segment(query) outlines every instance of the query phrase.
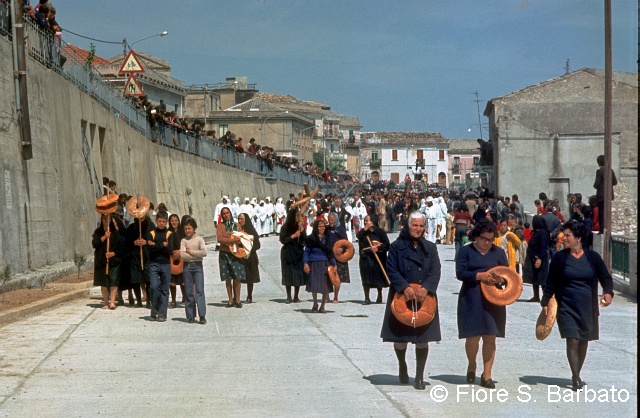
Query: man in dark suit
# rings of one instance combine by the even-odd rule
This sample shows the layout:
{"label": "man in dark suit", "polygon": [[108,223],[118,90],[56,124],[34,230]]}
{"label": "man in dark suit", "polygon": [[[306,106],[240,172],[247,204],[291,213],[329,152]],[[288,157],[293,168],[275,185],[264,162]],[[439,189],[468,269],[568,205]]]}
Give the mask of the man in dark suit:
{"label": "man in dark suit", "polygon": [[[596,172],[596,175],[593,187],[596,189],[596,199],[598,210],[599,226],[600,224],[599,234],[602,234],[604,229],[604,171],[605,159],[604,155],[599,155],[597,158],[597,162],[599,166]],[[614,172],[612,168],[611,173],[611,184],[612,182],[611,198],[613,201],[614,195],[613,186],[617,186],[617,180]]]}

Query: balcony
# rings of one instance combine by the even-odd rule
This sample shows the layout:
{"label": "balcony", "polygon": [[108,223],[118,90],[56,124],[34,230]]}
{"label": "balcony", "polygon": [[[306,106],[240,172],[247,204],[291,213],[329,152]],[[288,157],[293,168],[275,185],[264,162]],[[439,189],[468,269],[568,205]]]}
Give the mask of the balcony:
{"label": "balcony", "polygon": [[453,164],[452,170],[452,174],[460,174],[460,165],[456,164],[454,166]]}
{"label": "balcony", "polygon": [[369,162],[369,168],[373,170],[380,170],[381,168],[381,160],[373,160]]}
{"label": "balcony", "polygon": [[425,166],[425,159],[416,159],[416,168],[424,168]]}

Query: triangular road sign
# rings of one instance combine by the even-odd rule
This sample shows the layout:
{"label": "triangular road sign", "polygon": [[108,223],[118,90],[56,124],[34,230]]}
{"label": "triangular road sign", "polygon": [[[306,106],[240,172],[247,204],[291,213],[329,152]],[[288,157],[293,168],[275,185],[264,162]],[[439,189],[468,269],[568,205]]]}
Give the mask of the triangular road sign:
{"label": "triangular road sign", "polygon": [[119,73],[141,73],[145,71],[143,68],[141,63],[134,51],[130,50],[119,71]]}
{"label": "triangular road sign", "polygon": [[132,75],[130,75],[125,85],[124,90],[124,94],[128,96],[143,96],[145,95],[143,91],[142,87],[136,78]]}

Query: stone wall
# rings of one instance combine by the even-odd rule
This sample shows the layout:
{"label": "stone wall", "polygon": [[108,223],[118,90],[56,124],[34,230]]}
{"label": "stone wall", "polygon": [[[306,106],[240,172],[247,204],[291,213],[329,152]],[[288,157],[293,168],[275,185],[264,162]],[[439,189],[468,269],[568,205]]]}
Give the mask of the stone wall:
{"label": "stone wall", "polygon": [[153,143],[138,133],[92,98],[54,72],[29,59],[27,63],[29,103],[34,159],[23,161],[20,152],[20,130],[15,108],[16,98],[13,80],[11,45],[6,39],[0,38],[0,79],[0,175],[2,182],[0,189],[0,272],[8,266],[12,275],[39,269],[45,266],[72,260],[75,252],[92,254],[91,236],[100,218],[93,208],[103,175],[116,181],[120,192],[146,195],[153,203],[164,202],[172,213],[186,214],[190,208],[199,225],[198,234],[205,236],[214,236],[213,210],[223,194],[243,197],[288,196],[289,192],[298,192],[301,187],[278,181],[275,185],[269,185],[258,176]]}

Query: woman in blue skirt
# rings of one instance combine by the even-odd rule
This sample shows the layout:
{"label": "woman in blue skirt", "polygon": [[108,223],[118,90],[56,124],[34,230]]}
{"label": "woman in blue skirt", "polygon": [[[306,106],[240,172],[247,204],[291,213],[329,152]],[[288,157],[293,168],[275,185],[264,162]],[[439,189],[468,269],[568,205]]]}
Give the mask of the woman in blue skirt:
{"label": "woman in blue skirt", "polygon": [[[322,219],[314,221],[311,235],[308,236],[305,243],[305,248],[303,257],[304,271],[309,277],[308,283],[305,290],[312,293],[314,303],[313,304],[312,312],[326,313],[325,306],[333,287],[329,278],[328,271],[328,266],[336,266],[336,261],[334,257],[327,238],[326,231],[326,222]],[[318,293],[322,294],[322,300],[319,307],[317,298]]]}

